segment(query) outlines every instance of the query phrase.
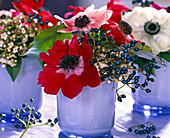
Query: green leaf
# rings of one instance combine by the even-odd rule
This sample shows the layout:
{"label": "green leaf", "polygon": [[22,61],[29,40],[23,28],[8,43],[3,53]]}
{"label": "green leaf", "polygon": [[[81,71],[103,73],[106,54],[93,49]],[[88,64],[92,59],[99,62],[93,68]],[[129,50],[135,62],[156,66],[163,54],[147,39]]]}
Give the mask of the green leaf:
{"label": "green leaf", "polygon": [[52,48],[53,44],[58,40],[64,41],[62,40],[66,39],[70,39],[72,38],[71,33],[63,33],[57,32],[59,28],[60,29],[64,27],[65,26],[62,25],[58,26],[53,26],[49,28],[48,29],[43,31],[38,34],[37,35],[34,39],[34,42],[30,45],[31,47],[26,54],[23,54],[27,56],[32,56],[37,58],[39,57],[39,53],[42,52],[47,52],[47,50]]}
{"label": "green leaf", "polygon": [[[136,64],[138,64],[138,65],[140,68],[144,66],[150,62],[150,60],[140,57],[137,57],[139,58],[135,60]],[[150,67],[150,69],[148,70],[146,70],[146,72],[155,76],[155,68]]]}
{"label": "green leaf", "polygon": [[6,69],[11,77],[12,81],[16,81],[15,80],[18,75],[22,64],[22,60],[21,57],[18,57],[17,60],[17,65],[13,67],[9,66],[10,65],[6,66]]}
{"label": "green leaf", "polygon": [[161,52],[157,55],[160,57],[164,59],[169,62],[170,62],[170,52]]}

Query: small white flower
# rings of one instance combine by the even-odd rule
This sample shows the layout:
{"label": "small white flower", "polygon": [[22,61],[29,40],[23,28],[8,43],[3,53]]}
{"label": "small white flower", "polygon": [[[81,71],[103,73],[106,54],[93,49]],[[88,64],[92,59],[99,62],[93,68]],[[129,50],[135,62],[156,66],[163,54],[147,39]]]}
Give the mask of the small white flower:
{"label": "small white flower", "polygon": [[1,34],[1,39],[7,40],[7,36],[8,36],[6,32],[5,32]]}
{"label": "small white flower", "polygon": [[24,43],[26,43],[28,40],[28,38],[23,38],[22,41]]}
{"label": "small white flower", "polygon": [[4,42],[2,41],[0,41],[0,47],[3,47]]}
{"label": "small white flower", "polygon": [[131,11],[133,12],[128,12],[123,16],[123,20],[130,24],[132,27],[132,35],[133,35],[135,39],[137,39],[146,43],[146,45],[150,46],[152,50],[155,55],[159,54],[161,52],[168,52],[166,51],[170,50],[170,14],[163,9],[159,10],[154,9],[156,8],[148,7],[143,8],[141,7],[136,7]]}
{"label": "small white flower", "polygon": [[15,43],[11,42],[9,43],[8,44],[9,48],[11,48],[15,45],[13,44]]}
{"label": "small white flower", "polygon": [[7,66],[4,64],[2,64],[2,68],[5,68]]}
{"label": "small white flower", "polygon": [[18,51],[18,47],[14,47],[16,48],[13,48],[13,53],[17,53]]}

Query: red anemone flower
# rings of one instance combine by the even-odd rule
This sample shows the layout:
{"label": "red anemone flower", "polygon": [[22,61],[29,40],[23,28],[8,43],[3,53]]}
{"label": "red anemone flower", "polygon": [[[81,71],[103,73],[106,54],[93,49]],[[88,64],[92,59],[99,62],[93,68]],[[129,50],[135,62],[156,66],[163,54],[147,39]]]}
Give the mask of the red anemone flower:
{"label": "red anemone flower", "polygon": [[39,85],[40,83],[42,88],[43,86],[44,88],[45,93],[49,94],[56,95],[60,89],[60,87],[63,94],[63,95],[71,99],[77,96],[82,90],[84,86],[97,87],[100,83],[101,81],[96,67],[89,64],[92,56],[92,50],[90,46],[86,43],[86,38],[84,38],[81,47],[79,45],[78,40],[76,35],[74,35],[70,44],[69,45],[69,40],[66,40],[64,44],[62,41],[58,40],[54,43],[52,49],[49,49],[47,54],[44,52],[40,53],[40,59],[44,61],[47,65],[43,68],[44,70],[39,73],[38,82]]}
{"label": "red anemone flower", "polygon": [[117,23],[119,23],[121,20],[121,13],[124,12],[131,10],[130,9],[122,5],[118,4],[114,4],[114,2],[121,2],[118,0],[111,0],[111,1],[107,3],[107,10],[112,10],[113,11],[112,14],[111,18],[108,20],[111,20]]}

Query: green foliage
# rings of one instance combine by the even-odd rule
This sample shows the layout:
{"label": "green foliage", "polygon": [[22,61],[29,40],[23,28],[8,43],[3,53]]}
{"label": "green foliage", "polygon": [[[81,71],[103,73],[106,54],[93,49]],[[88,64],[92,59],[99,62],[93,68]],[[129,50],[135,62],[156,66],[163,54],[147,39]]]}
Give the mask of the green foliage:
{"label": "green foliage", "polygon": [[22,60],[21,57],[18,57],[17,60],[17,65],[13,67],[12,67],[8,65],[7,64],[6,69],[11,77],[12,81],[16,81],[15,80],[18,75],[22,64]]}
{"label": "green foliage", "polygon": [[[149,60],[141,57],[137,57],[139,58],[135,60],[137,61],[135,61],[138,65],[140,68],[144,66],[150,62],[152,61]],[[155,69],[151,67],[150,68],[149,70],[146,70],[146,72],[155,76]]]}
{"label": "green foliage", "polygon": [[39,53],[42,52],[47,52],[47,50],[52,48],[53,44],[57,41],[55,40],[60,40],[62,41],[67,38],[67,39],[71,39],[71,33],[63,33],[57,32],[59,28],[60,29],[64,27],[65,26],[61,25],[59,26],[53,26],[49,28],[48,29],[43,31],[38,34],[37,35],[34,40],[34,42],[30,45],[31,47],[25,55],[28,56],[32,56],[37,58],[39,57]]}
{"label": "green foliage", "polygon": [[161,52],[157,55],[160,57],[164,59],[169,62],[170,62],[170,52]]}

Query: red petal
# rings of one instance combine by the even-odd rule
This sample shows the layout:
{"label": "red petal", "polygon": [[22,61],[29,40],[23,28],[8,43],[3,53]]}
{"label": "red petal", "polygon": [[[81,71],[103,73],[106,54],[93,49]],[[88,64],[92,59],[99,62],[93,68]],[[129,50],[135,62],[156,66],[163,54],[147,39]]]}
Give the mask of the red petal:
{"label": "red petal", "polygon": [[34,13],[31,7],[28,6],[22,3],[20,3],[20,4],[22,8],[26,13],[28,16],[30,13],[34,14]]}
{"label": "red petal", "polygon": [[14,1],[16,2],[12,2],[13,6],[20,12],[24,12],[23,8],[21,7],[20,2]]}
{"label": "red petal", "polygon": [[67,54],[66,51],[66,47],[62,41],[58,40],[53,44],[53,45],[52,49],[53,53],[57,60],[59,60],[64,56]]}
{"label": "red petal", "polygon": [[68,49],[68,55],[77,55],[78,57],[79,49],[79,43],[76,35],[74,35]]}
{"label": "red petal", "polygon": [[39,0],[36,2],[33,0],[20,0],[20,2],[28,6],[37,11],[43,6],[44,0]]}
{"label": "red petal", "polygon": [[83,73],[79,76],[78,77],[83,81],[84,85],[84,86],[89,85],[91,87],[98,87],[96,86],[100,85],[101,82],[100,77],[98,73],[97,68],[94,66],[90,66],[89,68],[85,69]]}
{"label": "red petal", "polygon": [[63,95],[71,99],[72,99],[78,95],[82,90],[83,88],[83,84],[81,80],[77,77],[78,76],[74,74],[70,76],[66,79],[64,81],[61,87],[61,88]]}
{"label": "red petal", "polygon": [[64,73],[57,73],[56,70],[57,72],[57,68],[54,68],[50,66],[46,66],[44,71],[41,71],[39,74],[38,80],[38,84],[41,84],[41,87],[44,87],[44,92],[48,94],[51,94],[56,95],[58,92],[66,76]]}
{"label": "red petal", "polygon": [[80,50],[79,57],[82,56],[83,58],[83,60],[86,68],[87,67],[90,65],[90,61],[92,56],[92,47],[91,49],[90,45],[87,44],[87,36],[85,36],[82,42],[82,44]]}
{"label": "red petal", "polygon": [[47,55],[47,53],[43,52],[42,51],[39,55],[41,61],[42,59],[46,64],[56,67],[58,65],[59,59],[58,61],[52,53],[50,49],[49,52],[51,54]]}
{"label": "red petal", "polygon": [[84,12],[86,8],[87,7],[80,7],[70,6],[69,5],[68,10],[73,9],[75,11],[67,12],[64,16],[64,18],[68,18],[70,15],[74,16],[78,13],[80,12]]}

